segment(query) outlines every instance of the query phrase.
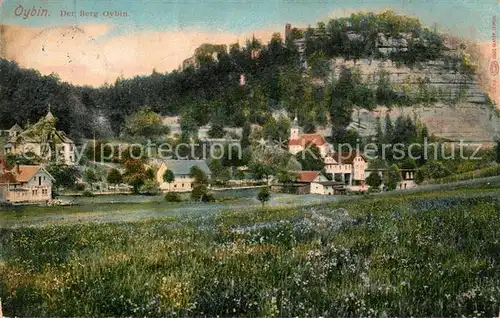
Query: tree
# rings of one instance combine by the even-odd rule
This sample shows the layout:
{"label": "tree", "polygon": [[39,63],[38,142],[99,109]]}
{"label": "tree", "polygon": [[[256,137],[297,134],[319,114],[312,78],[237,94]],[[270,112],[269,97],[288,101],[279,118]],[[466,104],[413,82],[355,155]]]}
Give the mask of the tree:
{"label": "tree", "polygon": [[366,181],[369,186],[373,188],[379,188],[383,181],[380,175],[377,171],[373,171],[367,178]]}
{"label": "tree", "polygon": [[376,118],[376,135],[377,143],[379,146],[383,143],[384,137],[384,135],[380,118],[378,115]]}
{"label": "tree", "polygon": [[270,176],[274,173],[275,169],[271,165],[264,163],[258,162],[254,162],[250,164],[249,169],[253,176],[254,180],[259,180],[266,179],[266,181],[269,181],[269,176]]}
{"label": "tree", "polygon": [[265,187],[263,187],[259,192],[257,196],[257,198],[262,204],[263,207],[267,201],[268,202],[270,200],[270,196],[271,196],[270,192],[267,186]]}
{"label": "tree", "polygon": [[182,115],[181,114],[180,123],[180,124],[182,136],[184,136],[188,139],[189,137],[197,134],[198,128],[197,124],[192,114],[190,113],[186,113]]}
{"label": "tree", "polygon": [[124,179],[127,183],[133,187],[134,193],[138,194],[141,186],[143,185],[147,179],[146,171],[141,160],[130,159],[124,163],[125,168]]}
{"label": "tree", "polygon": [[140,187],[140,191],[142,194],[151,195],[155,195],[159,193],[159,186],[156,180],[148,179],[144,181],[144,182]]}
{"label": "tree", "polygon": [[327,77],[329,75],[330,71],[330,60],[325,54],[323,51],[316,51],[310,56],[308,60],[308,64],[310,65],[311,73],[312,77],[317,77],[323,79]]}
{"label": "tree", "polygon": [[165,182],[169,184],[169,192],[170,190],[170,186],[175,180],[175,176],[172,170],[168,169],[167,169],[164,173],[162,177]]}
{"label": "tree", "polygon": [[394,136],[394,126],[392,122],[392,120],[389,113],[386,113],[385,122],[385,142],[388,143],[392,143]]}
{"label": "tree", "polygon": [[166,193],[164,198],[166,202],[182,202],[182,199],[178,193],[174,192],[170,192]]}
{"label": "tree", "polygon": [[241,148],[244,149],[249,148],[250,144],[251,125],[248,121],[246,121],[243,127],[241,141],[240,140]]}
{"label": "tree", "polygon": [[208,183],[208,178],[204,171],[200,168],[197,166],[192,166],[190,170],[190,177],[193,178],[194,178],[195,183],[209,184]]}
{"label": "tree", "polygon": [[160,115],[159,115],[148,108],[145,108],[127,117],[125,121],[125,126],[126,132],[130,135],[136,135],[143,136],[148,138],[157,137],[169,133],[169,128],[163,125]]}
{"label": "tree", "polygon": [[401,177],[399,169],[397,165],[393,165],[389,167],[385,183],[389,190],[393,190],[397,188],[398,183],[401,181]]}
{"label": "tree", "polygon": [[346,130],[351,121],[352,112],[354,107],[354,102],[355,96],[354,94],[356,85],[360,83],[360,78],[359,74],[355,73],[348,69],[344,69],[340,74],[337,82],[333,86],[330,95],[330,112],[332,124],[332,138],[334,142],[341,143],[343,142],[346,134]]}
{"label": "tree", "polygon": [[208,132],[208,136],[211,138],[223,138],[225,134],[224,125],[224,115],[219,111],[213,116],[212,117],[211,126]]}
{"label": "tree", "polygon": [[419,170],[421,172],[424,179],[440,179],[448,176],[451,175],[451,172],[442,162],[434,160],[429,160],[426,164],[422,166]]}
{"label": "tree", "polygon": [[83,177],[84,181],[85,181],[90,185],[91,189],[92,191],[93,189],[93,184],[98,181],[98,178],[95,172],[95,170],[89,169],[88,169],[84,171]]}
{"label": "tree", "polygon": [[193,186],[191,194],[191,199],[202,202],[207,202],[212,200],[212,196],[209,194],[207,184],[208,186],[208,177],[202,169],[197,166],[193,166],[190,170],[190,177],[194,179]]}
{"label": "tree", "polygon": [[213,180],[224,184],[230,180],[231,176],[230,167],[223,165],[223,161],[218,159],[214,159],[210,161],[209,165],[212,175],[211,174],[212,180]]}
{"label": "tree", "polygon": [[378,80],[376,92],[376,99],[378,103],[390,107],[393,103],[395,98],[395,94],[390,83],[390,74],[385,70],[380,70],[378,74]]}
{"label": "tree", "polygon": [[302,165],[302,170],[307,171],[319,171],[324,168],[324,163],[319,149],[316,145],[312,144],[307,144],[304,150],[296,154],[296,159]]}
{"label": "tree", "polygon": [[269,139],[273,141],[280,141],[278,140],[284,141],[288,140],[290,133],[290,121],[282,116],[276,120],[271,116],[269,116],[264,125],[263,129],[264,137]]}
{"label": "tree", "polygon": [[414,180],[417,185],[421,184],[425,179],[426,178],[425,173],[422,168],[421,168],[416,171]]}
{"label": "tree", "polygon": [[235,177],[239,180],[241,181],[245,179],[245,172],[243,170],[239,169],[237,169],[235,173]]}
{"label": "tree", "polygon": [[496,161],[499,165],[500,163],[500,139],[497,140],[496,151],[496,158],[497,156]]}
{"label": "tree", "polygon": [[279,169],[276,175],[278,182],[284,185],[284,187],[288,190],[292,187],[292,183],[296,181],[299,176],[298,173],[284,169]]}
{"label": "tree", "polygon": [[191,194],[191,199],[196,201],[203,202],[209,202],[211,197],[211,196],[208,191],[207,184],[195,183],[194,182]]}
{"label": "tree", "polygon": [[55,178],[54,186],[58,191],[62,187],[68,188],[72,188],[75,186],[77,179],[79,175],[79,171],[75,167],[64,164],[55,163],[47,166],[47,171]]}
{"label": "tree", "polygon": [[155,180],[156,178],[156,169],[152,167],[149,167],[146,171],[146,176],[147,180]]}
{"label": "tree", "polygon": [[113,168],[109,170],[107,177],[107,182],[111,184],[115,185],[115,189],[116,187],[116,185],[120,184],[123,182],[123,178],[119,170],[115,168]]}

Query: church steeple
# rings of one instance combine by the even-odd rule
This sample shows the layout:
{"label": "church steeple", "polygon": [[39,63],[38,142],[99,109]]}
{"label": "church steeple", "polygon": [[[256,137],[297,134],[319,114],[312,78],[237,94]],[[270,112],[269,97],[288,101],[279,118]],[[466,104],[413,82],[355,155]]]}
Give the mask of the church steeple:
{"label": "church steeple", "polygon": [[300,133],[300,129],[298,121],[297,113],[296,112],[295,117],[292,123],[290,131],[290,140],[292,140],[299,139]]}
{"label": "church steeple", "polygon": [[51,112],[51,106],[49,102],[48,107],[48,112],[46,116],[44,117],[48,120],[54,120],[55,118]]}

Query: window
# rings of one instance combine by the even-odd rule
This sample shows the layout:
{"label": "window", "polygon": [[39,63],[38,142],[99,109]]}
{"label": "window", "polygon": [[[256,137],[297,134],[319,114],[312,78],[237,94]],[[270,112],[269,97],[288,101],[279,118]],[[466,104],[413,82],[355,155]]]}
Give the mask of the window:
{"label": "window", "polygon": [[41,186],[42,177],[40,175],[38,178],[38,185]]}

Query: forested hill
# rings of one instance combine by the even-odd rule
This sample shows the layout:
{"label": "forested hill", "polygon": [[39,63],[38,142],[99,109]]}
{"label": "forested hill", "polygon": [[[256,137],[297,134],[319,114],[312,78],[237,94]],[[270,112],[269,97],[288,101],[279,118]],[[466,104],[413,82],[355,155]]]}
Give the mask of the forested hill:
{"label": "forested hill", "polygon": [[[399,66],[418,68],[428,61],[447,60],[446,65],[464,76],[466,82],[473,81],[475,66],[468,58],[463,45],[450,52],[442,36],[434,30],[426,28],[416,18],[397,15],[389,11],[379,13],[357,13],[345,18],[334,19],[305,30],[292,29],[286,40],[277,32],[266,45],[255,39],[248,40],[245,46],[235,44],[228,47],[208,44],[195,51],[196,65],[166,75],[153,71],[151,75],[126,79],[120,78],[113,84],[97,88],[73,86],[60,81],[56,75],[42,76],[37,71],[22,69],[13,62],[0,59],[0,128],[7,128],[16,123],[24,124],[35,121],[46,112],[48,103],[59,120],[58,126],[76,138],[92,136],[93,131],[104,132],[111,126],[116,136],[120,133],[126,116],[146,107],[163,115],[181,115],[181,125],[188,130],[212,122],[230,126],[242,126],[247,122],[264,124],[273,110],[283,109],[291,113],[298,113],[300,122],[324,125],[332,124],[341,135],[348,125],[353,107],[372,109],[377,105],[393,106],[435,102],[444,96],[424,78],[418,79],[413,89],[391,83],[390,76],[382,70],[370,80],[355,68],[346,68],[336,73],[330,64],[333,58],[340,58],[356,61],[363,59],[391,60]],[[297,41],[304,41],[306,49],[299,53]],[[240,77],[244,73],[246,85],[240,85]],[[455,96],[448,96],[448,102],[454,102]],[[302,63],[304,59],[308,62],[306,69]],[[315,129],[309,124],[308,130]]]}

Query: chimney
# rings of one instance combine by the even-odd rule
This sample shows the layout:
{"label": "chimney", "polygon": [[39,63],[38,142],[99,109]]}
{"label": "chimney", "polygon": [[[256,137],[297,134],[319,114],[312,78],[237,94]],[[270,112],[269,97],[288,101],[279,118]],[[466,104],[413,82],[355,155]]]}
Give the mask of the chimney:
{"label": "chimney", "polygon": [[16,161],[16,165],[15,169],[16,167],[15,171],[18,176],[20,173],[20,168],[19,161]]}
{"label": "chimney", "polygon": [[0,158],[0,175],[1,175],[5,172],[6,168],[5,162],[3,158]]}

